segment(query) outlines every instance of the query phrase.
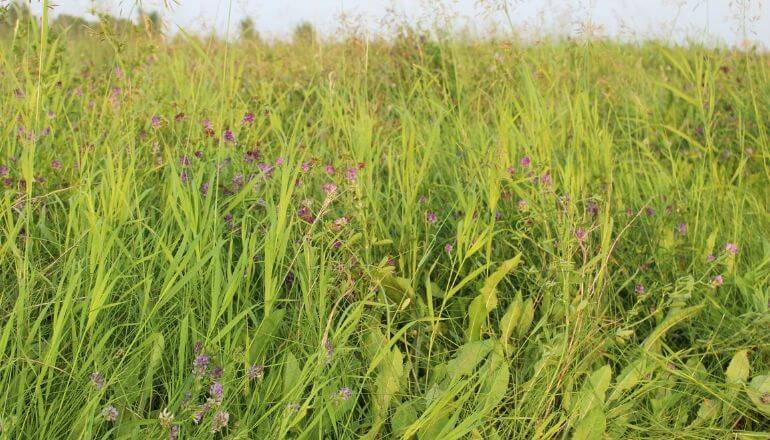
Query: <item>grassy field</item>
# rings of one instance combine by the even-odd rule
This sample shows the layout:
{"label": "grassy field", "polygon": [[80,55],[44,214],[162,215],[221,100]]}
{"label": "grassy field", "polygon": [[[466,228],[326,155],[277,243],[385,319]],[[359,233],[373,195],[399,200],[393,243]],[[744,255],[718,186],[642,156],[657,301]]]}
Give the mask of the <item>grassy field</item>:
{"label": "grassy field", "polygon": [[0,436],[11,439],[106,438],[348,438],[485,439],[770,438],[770,55],[649,43],[637,46],[612,43],[471,41],[461,38],[426,38],[409,31],[390,42],[316,42],[311,37],[267,45],[256,40],[226,42],[181,36],[165,40],[142,29],[114,32],[108,26],[67,30],[20,20],[0,33],[0,370]]}

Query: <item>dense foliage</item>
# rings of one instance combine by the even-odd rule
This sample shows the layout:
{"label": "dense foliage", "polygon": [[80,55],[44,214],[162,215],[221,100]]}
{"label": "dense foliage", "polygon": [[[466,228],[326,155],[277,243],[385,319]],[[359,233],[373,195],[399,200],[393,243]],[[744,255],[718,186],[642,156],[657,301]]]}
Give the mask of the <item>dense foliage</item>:
{"label": "dense foliage", "polygon": [[0,435],[9,438],[442,438],[767,438],[770,427],[770,216],[770,58],[762,53],[648,44],[488,41],[424,37],[410,31],[389,42],[319,42],[310,30],[292,43],[224,42],[184,36],[165,40],[146,27],[113,30],[108,20],[93,26],[50,27],[18,19],[0,38],[0,389]]}

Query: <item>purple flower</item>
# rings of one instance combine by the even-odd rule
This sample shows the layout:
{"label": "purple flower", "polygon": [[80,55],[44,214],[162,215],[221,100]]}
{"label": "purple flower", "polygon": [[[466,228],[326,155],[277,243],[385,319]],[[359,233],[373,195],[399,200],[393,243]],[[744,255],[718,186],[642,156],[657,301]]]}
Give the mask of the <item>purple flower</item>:
{"label": "purple flower", "polygon": [[725,250],[732,255],[736,255],[738,252],[738,246],[733,243],[729,242],[725,244]]}
{"label": "purple flower", "polygon": [[4,177],[8,176],[9,172],[9,168],[5,165],[0,165],[0,177]]}
{"label": "purple flower", "polygon": [[192,417],[193,423],[198,424],[202,421],[203,418],[210,409],[210,405],[208,403],[201,406],[198,411],[195,412]]}
{"label": "purple flower", "polygon": [[261,380],[264,376],[264,366],[260,365],[254,364],[247,370],[246,375],[248,380],[252,381],[256,379]]}
{"label": "purple flower", "polygon": [[273,168],[272,166],[265,163],[259,163],[257,166],[259,170],[269,177],[272,175]]}
{"label": "purple flower", "polygon": [[101,390],[103,387],[103,376],[98,372],[94,372],[90,374],[90,379],[93,385],[97,390]]}
{"label": "purple flower", "polygon": [[341,229],[349,223],[349,219],[346,215],[342,217],[338,218],[333,221],[331,227],[333,230],[337,230]]}
{"label": "purple flower", "polygon": [[236,174],[238,175],[233,176],[232,181],[233,184],[236,189],[238,189],[242,187],[245,181],[245,177],[241,174]]}
{"label": "purple flower", "polygon": [[545,172],[547,173],[543,174],[540,178],[540,181],[543,186],[548,187],[552,186],[552,178],[550,174],[550,173]]}
{"label": "purple flower", "polygon": [[191,161],[189,157],[187,156],[181,156],[180,159],[180,165],[184,167],[190,166],[191,165]]}
{"label": "purple flower", "polygon": [[301,171],[306,173],[309,172],[312,166],[312,164],[307,162],[303,162],[300,167]]}
{"label": "purple flower", "polygon": [[715,276],[712,281],[712,285],[715,289],[716,288],[723,285],[724,281],[723,276],[719,274]]}
{"label": "purple flower", "polygon": [[201,186],[200,189],[201,193],[204,197],[207,196],[209,189],[210,185],[208,182],[204,182]]}
{"label": "purple flower", "polygon": [[713,262],[716,258],[713,254],[709,254],[706,258],[707,262]]}
{"label": "purple flower", "polygon": [[179,436],[180,430],[180,426],[178,425],[172,425],[169,431],[169,440],[177,440]]}
{"label": "purple flower", "polygon": [[220,382],[215,382],[210,386],[209,393],[210,397],[213,401],[217,403],[221,403],[223,399],[224,395],[224,391],[222,386]]}
{"label": "purple flower", "polygon": [[193,371],[195,375],[199,378],[204,377],[209,365],[210,361],[210,356],[203,354],[199,354],[195,359],[193,363]]}
{"label": "purple flower", "polygon": [[444,249],[445,253],[449,254],[451,253],[453,249],[453,245],[451,243],[447,243],[444,247]]}
{"label": "purple flower", "polygon": [[645,212],[648,217],[652,217],[655,216],[656,213],[654,209],[650,207],[646,207],[645,210]]}
{"label": "purple flower", "polygon": [[348,387],[343,387],[338,391],[338,395],[341,400],[346,401],[352,396],[352,390]]}
{"label": "purple flower", "polygon": [[521,167],[526,168],[527,168],[530,166],[531,162],[531,160],[529,156],[524,156],[520,161],[520,163]]}
{"label": "purple flower", "polygon": [[251,112],[247,112],[243,117],[242,122],[243,125],[249,125],[253,123],[255,119],[255,115]]}
{"label": "purple flower", "polygon": [[336,250],[337,249],[338,249],[342,246],[342,242],[339,240],[335,240],[332,245],[332,248]]}
{"label": "purple flower", "polygon": [[227,427],[229,420],[229,413],[225,411],[218,411],[213,418],[211,430],[212,433],[216,433]]}
{"label": "purple flower", "polygon": [[282,165],[285,160],[286,159],[282,156],[279,156],[275,161],[275,165],[276,167]]}
{"label": "purple flower", "polygon": [[507,168],[507,172],[511,175],[515,174],[515,167],[513,165],[509,165]]}
{"label": "purple flower", "polygon": [[180,179],[182,182],[183,183],[187,183],[189,180],[189,176],[187,172],[186,171],[182,171],[180,174]]}
{"label": "purple flower", "polygon": [[585,240],[586,236],[586,231],[582,228],[577,228],[574,233],[575,233],[576,238],[581,242]]}
{"label": "purple flower", "polygon": [[520,199],[517,204],[519,210],[522,211],[526,211],[528,208],[528,204],[526,200]]}
{"label": "purple flower", "polygon": [[210,379],[216,380],[220,379],[223,375],[224,372],[222,367],[218,366],[212,369],[209,375]]}
{"label": "purple flower", "polygon": [[337,190],[337,185],[333,183],[324,183],[322,186],[322,190],[328,195],[333,195]]}
{"label": "purple flower", "polygon": [[112,405],[109,405],[102,410],[102,416],[105,420],[109,422],[113,422],[117,420],[119,413],[117,409]]}
{"label": "purple flower", "polygon": [[348,168],[345,172],[345,178],[350,182],[354,182],[355,180],[356,182],[358,169],[354,167],[350,167],[352,168]]}
{"label": "purple flower", "polygon": [[330,176],[335,174],[335,169],[331,164],[327,164],[325,167],[325,172]]}
{"label": "purple flower", "polygon": [[298,209],[297,215],[304,221],[311,224],[315,222],[315,218],[312,214],[310,210],[307,206],[303,206]]}
{"label": "purple flower", "polygon": [[327,363],[332,361],[333,356],[334,352],[334,350],[333,346],[331,342],[328,338],[325,338],[323,342],[323,346],[326,352],[327,358]]}
{"label": "purple flower", "polygon": [[586,209],[588,213],[590,216],[595,218],[598,214],[599,210],[599,206],[598,205],[595,201],[589,201]]}
{"label": "purple flower", "polygon": [[223,138],[225,142],[231,143],[235,142],[235,137],[231,129],[226,129],[223,134]]}
{"label": "purple flower", "polygon": [[51,161],[51,168],[55,170],[60,170],[62,169],[62,165],[61,161],[55,159]]}
{"label": "purple flower", "polygon": [[151,119],[151,126],[154,128],[159,128],[161,124],[161,120],[159,116],[158,115],[154,115]]}
{"label": "purple flower", "polygon": [[428,224],[432,224],[436,223],[438,219],[435,213],[431,211],[427,211],[426,213],[426,217],[425,217]]}
{"label": "purple flower", "polygon": [[213,130],[213,126],[211,122],[208,118],[207,118],[202,121],[202,122],[204,129],[209,130]]}
{"label": "purple flower", "polygon": [[640,295],[645,293],[645,288],[643,285],[639,284],[638,283],[635,287],[635,292]]}
{"label": "purple flower", "polygon": [[677,232],[681,235],[685,235],[687,231],[687,226],[685,223],[681,223],[677,225]]}
{"label": "purple flower", "polygon": [[250,163],[259,161],[261,157],[259,150],[255,149],[248,151],[244,153],[244,160],[246,163]]}

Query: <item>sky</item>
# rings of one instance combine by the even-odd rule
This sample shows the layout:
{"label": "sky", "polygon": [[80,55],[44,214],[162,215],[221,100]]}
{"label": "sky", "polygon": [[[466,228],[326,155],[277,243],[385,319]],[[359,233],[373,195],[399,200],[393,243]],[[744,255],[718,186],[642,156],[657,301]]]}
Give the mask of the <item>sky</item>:
{"label": "sky", "polygon": [[[493,27],[503,31],[513,28],[526,38],[533,38],[556,33],[577,36],[590,32],[603,36],[632,40],[659,38],[675,42],[695,41],[713,44],[739,45],[746,39],[765,48],[770,48],[770,1],[766,0],[140,0],[53,0],[53,15],[65,13],[93,18],[88,11],[97,10],[125,17],[135,16],[138,2],[146,10],[156,10],[162,13],[167,32],[174,33],[180,28],[195,32],[215,32],[222,36],[237,36],[238,22],[245,17],[252,17],[261,36],[268,38],[286,38],[298,23],[309,21],[324,35],[334,35],[340,31],[341,16],[348,16],[348,22],[358,23],[358,29],[369,35],[388,35],[387,17],[397,17],[410,23],[432,24],[439,17],[452,16],[454,27],[470,30],[474,34],[483,35]],[[494,7],[503,3],[508,4],[509,18]],[[33,11],[41,11],[41,0],[32,0]]]}

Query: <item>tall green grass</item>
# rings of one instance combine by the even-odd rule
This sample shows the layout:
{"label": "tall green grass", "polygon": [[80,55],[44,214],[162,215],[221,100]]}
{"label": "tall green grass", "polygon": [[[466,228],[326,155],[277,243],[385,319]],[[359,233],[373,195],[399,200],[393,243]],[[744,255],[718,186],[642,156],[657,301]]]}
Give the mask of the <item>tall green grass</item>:
{"label": "tall green grass", "polygon": [[166,41],[140,28],[124,34],[104,25],[85,34],[44,26],[31,19],[5,28],[0,45],[0,163],[4,180],[0,193],[0,434],[5,438],[165,438],[178,429],[182,438],[661,438],[768,438],[770,434],[770,215],[770,59],[766,54],[703,48],[558,41],[534,45],[404,35],[391,42],[226,43],[183,36]]}

